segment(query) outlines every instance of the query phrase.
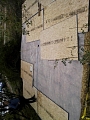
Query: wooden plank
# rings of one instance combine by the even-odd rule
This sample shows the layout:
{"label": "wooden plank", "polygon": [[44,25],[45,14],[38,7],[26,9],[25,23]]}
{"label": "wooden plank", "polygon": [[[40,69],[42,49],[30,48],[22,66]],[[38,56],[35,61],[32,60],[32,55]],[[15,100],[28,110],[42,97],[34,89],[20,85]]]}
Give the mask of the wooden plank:
{"label": "wooden plank", "polygon": [[30,35],[26,35],[26,42],[31,42],[37,40],[41,39],[40,38],[40,33],[43,29],[43,11],[41,11],[41,15],[39,17],[37,13],[32,19],[29,19],[33,22],[32,23],[29,28],[27,26],[26,29],[28,32],[29,30]]}
{"label": "wooden plank", "polygon": [[70,18],[53,26],[47,29],[42,31],[40,36],[41,44],[41,59],[44,59],[53,60],[67,58],[69,59],[78,60],[78,50],[77,45],[78,47],[77,38],[77,23],[76,16],[74,16]]}
{"label": "wooden plank", "polygon": [[42,120],[47,120],[45,119],[50,120],[68,120],[68,113],[65,111],[60,107],[53,102],[40,92],[38,90],[38,113],[40,116]]}
{"label": "wooden plank", "polygon": [[37,2],[37,0],[26,0],[25,2],[26,6],[26,10],[28,10],[34,6]]}
{"label": "wooden plank", "polygon": [[24,61],[21,60],[21,77],[23,80],[23,93],[24,97],[28,98],[32,96],[33,94],[34,96],[34,89],[32,88],[33,82],[33,65]]}
{"label": "wooden plank", "polygon": [[[44,18],[44,29],[45,29],[52,26],[53,25],[58,23],[68,18],[76,15],[77,13],[79,17],[78,18],[79,23],[78,24],[79,27],[78,32],[82,32],[81,29],[84,24],[88,24],[88,12],[89,0],[80,0],[82,1],[78,0],[74,0],[76,1],[70,0],[65,0],[64,2],[61,0],[56,0],[56,2],[54,2],[46,8],[44,14],[45,12],[44,16],[45,20]],[[88,26],[87,29],[85,27],[84,31],[87,32],[88,30]],[[85,14],[82,14],[83,13]]]}
{"label": "wooden plank", "polygon": [[[32,16],[38,12],[38,4],[37,0],[27,0],[23,3],[22,8],[22,23],[23,23],[28,19],[32,17]],[[26,19],[25,20],[25,18],[26,18]]]}
{"label": "wooden plank", "polygon": [[29,81],[23,80],[23,95],[25,98],[29,98],[34,95],[34,90],[30,84],[27,82]]}
{"label": "wooden plank", "polygon": [[[33,77],[33,65],[24,61],[21,60],[21,75],[23,76],[21,76],[24,80],[28,80],[32,81]],[[32,70],[31,71],[31,69],[32,69]]]}
{"label": "wooden plank", "polygon": [[39,0],[39,1],[44,8],[49,5],[54,1],[56,0]]}

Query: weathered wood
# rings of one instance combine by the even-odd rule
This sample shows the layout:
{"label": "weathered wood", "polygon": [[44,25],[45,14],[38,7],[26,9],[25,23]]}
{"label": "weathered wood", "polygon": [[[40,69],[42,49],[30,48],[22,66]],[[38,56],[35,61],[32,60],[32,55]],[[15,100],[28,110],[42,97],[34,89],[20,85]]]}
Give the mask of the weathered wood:
{"label": "weathered wood", "polygon": [[42,31],[40,35],[41,47],[41,59],[46,59],[50,60],[63,59],[65,58],[73,60],[78,60],[78,45],[77,30],[77,23],[76,16],[74,16],[70,18],[55,25],[49,28]]}

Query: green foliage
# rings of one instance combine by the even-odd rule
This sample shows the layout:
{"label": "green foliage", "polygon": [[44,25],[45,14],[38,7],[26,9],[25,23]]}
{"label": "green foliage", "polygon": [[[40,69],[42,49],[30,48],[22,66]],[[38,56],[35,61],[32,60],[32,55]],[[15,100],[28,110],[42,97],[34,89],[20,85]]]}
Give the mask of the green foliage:
{"label": "green foliage", "polygon": [[0,43],[0,57],[1,55],[0,60],[0,73],[1,73],[6,76],[7,76],[8,80],[12,86],[14,92],[17,93],[18,89],[20,91],[22,91],[21,86],[22,88],[22,81],[20,77],[20,41],[16,40],[17,41],[14,41],[13,40],[8,42],[4,45],[3,44],[1,45]]}
{"label": "green foliage", "polygon": [[90,61],[90,51],[86,51],[81,60],[79,61],[83,64],[88,63],[89,65]]}
{"label": "green foliage", "polygon": [[[16,84],[15,83],[14,81],[18,80],[17,87],[18,85],[19,87],[18,83],[21,81],[20,76],[20,52],[21,40],[22,24],[21,18],[22,16],[22,11],[21,7],[22,3],[22,0],[14,0],[16,1],[8,0],[0,0],[0,4],[2,5],[2,10],[1,14],[3,18],[2,17],[3,22],[2,20],[3,23],[6,22],[6,31],[3,32],[7,34],[6,35],[8,39],[6,39],[6,43],[4,45],[4,38],[3,36],[0,40],[0,73],[5,74],[3,75],[7,76],[8,80],[12,82],[12,84]],[[6,18],[5,15],[5,11],[4,13],[3,8],[5,8],[6,6]]]}
{"label": "green foliage", "polygon": [[8,42],[4,45],[3,45],[2,49],[3,59],[4,63],[5,62],[8,67],[16,68],[17,70],[17,63],[19,59],[20,61],[20,41],[19,40],[13,41],[13,40]]}
{"label": "green foliage", "polygon": [[[7,33],[8,39],[5,44],[3,44],[4,42],[2,37],[0,40],[0,73],[1,73],[5,76],[7,76],[9,82],[12,87],[13,91],[17,94],[18,93],[22,94],[22,81],[20,77],[20,54],[21,40],[22,24],[21,17],[22,13],[21,4],[23,1],[21,0],[0,0],[0,4],[1,2],[2,6],[6,6],[7,10],[7,14],[6,19],[4,16],[3,18],[3,22],[6,22],[7,27],[5,32]],[[1,117],[0,119],[11,120],[22,120],[20,119],[29,120],[40,120],[40,119],[36,113],[33,109],[33,108],[29,106],[29,107],[26,108],[26,107],[20,112],[21,111],[17,111],[13,114],[8,113],[3,117],[0,116]]]}

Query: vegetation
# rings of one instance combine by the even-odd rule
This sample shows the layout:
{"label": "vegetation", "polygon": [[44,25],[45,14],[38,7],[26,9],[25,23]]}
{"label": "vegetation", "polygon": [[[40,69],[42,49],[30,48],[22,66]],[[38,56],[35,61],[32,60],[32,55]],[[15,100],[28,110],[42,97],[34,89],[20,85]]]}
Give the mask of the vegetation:
{"label": "vegetation", "polygon": [[[19,94],[22,95],[22,81],[20,77],[20,50],[21,44],[22,26],[22,4],[24,0],[0,0],[1,10],[2,8],[1,14],[0,12],[2,23],[2,29],[1,27],[0,31],[2,31],[2,36],[0,36],[0,73],[2,73],[4,77],[5,80],[9,80],[8,81],[12,87],[14,93],[17,95]],[[18,111],[14,111],[13,113],[9,114],[7,113],[5,116],[1,117],[0,115],[0,119],[11,120],[17,119],[20,120],[40,120],[40,119],[36,113],[30,105],[29,106],[25,106],[22,110]],[[6,26],[6,29],[3,28],[5,22]],[[4,41],[4,36],[6,37],[5,42]],[[6,12],[5,14],[5,10],[6,8]]]}
{"label": "vegetation", "polygon": [[90,101],[90,31],[89,33],[85,33],[85,34],[84,49],[84,51],[83,49],[84,54],[81,60],[81,62],[83,65],[83,70],[82,83],[81,98],[81,116],[80,120],[86,119],[84,120],[86,120],[87,116],[90,118],[90,115],[88,114],[90,111],[89,107],[90,109],[90,103],[89,105]]}
{"label": "vegetation", "polygon": [[[21,19],[22,15],[22,10],[21,8],[22,4],[22,0],[14,0],[16,1],[8,0],[1,0],[0,2],[1,8],[2,24],[2,29],[0,29],[2,31],[3,35],[1,36],[0,43],[0,73],[1,73],[6,76],[7,76],[8,79],[12,85],[16,83],[17,83],[17,89],[20,88],[21,79],[20,76],[20,51],[21,41],[22,23]],[[4,29],[4,24],[6,24],[6,29]],[[5,42],[4,40],[5,38]]]}

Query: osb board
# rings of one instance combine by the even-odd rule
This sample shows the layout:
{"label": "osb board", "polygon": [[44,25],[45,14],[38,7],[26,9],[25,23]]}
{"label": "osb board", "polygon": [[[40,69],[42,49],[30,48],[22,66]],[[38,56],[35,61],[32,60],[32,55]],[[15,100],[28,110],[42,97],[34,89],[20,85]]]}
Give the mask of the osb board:
{"label": "osb board", "polygon": [[43,119],[41,120],[47,120],[45,119],[52,120],[68,120],[68,113],[53,102],[40,92],[38,90],[38,97],[37,95],[38,103],[38,112],[39,116]]}
{"label": "osb board", "polygon": [[[26,0],[22,6],[22,22],[23,20],[22,24],[23,23],[26,21],[25,16],[26,16],[28,20],[30,18],[38,12],[38,4],[37,0]],[[25,7],[24,8],[24,6],[25,6]]]}
{"label": "osb board", "polygon": [[[37,99],[37,89],[36,88],[29,85],[28,81],[27,81],[23,79],[23,95],[25,98],[29,98],[33,96],[34,94]],[[37,113],[37,102],[32,103],[31,105],[35,110]]]}
{"label": "osb board", "polygon": [[[88,24],[87,23],[89,22],[85,22],[85,20],[88,21],[88,12],[84,12],[80,14],[78,14],[78,32],[84,32],[82,31],[87,32],[88,30]],[[84,19],[85,18],[87,19]]]}
{"label": "osb board", "polygon": [[[22,22],[23,24],[26,20],[25,19],[25,15],[27,18],[28,19],[33,16],[38,12],[38,1],[36,0],[26,0],[22,5]],[[39,3],[41,3],[41,9],[50,4],[54,1],[52,0],[47,0],[49,1],[43,0],[39,0]],[[24,6],[26,6],[25,8],[24,10]]]}
{"label": "osb board", "polygon": [[22,5],[22,23],[24,23],[25,19],[25,10],[24,12],[25,1]]}
{"label": "osb board", "polygon": [[21,75],[22,79],[27,80],[28,80],[28,81],[30,84],[33,78],[33,65],[24,61],[21,60]]}
{"label": "osb board", "polygon": [[56,0],[39,0],[40,4],[41,2],[42,7],[44,7],[44,8],[49,5]]}
{"label": "osb board", "polygon": [[23,80],[23,94],[25,98],[28,98],[32,96],[33,94],[34,96],[34,90],[32,86],[33,86],[33,65],[24,61],[21,60],[21,77]]}
{"label": "osb board", "polygon": [[53,60],[67,58],[75,60],[78,60],[78,49],[77,45],[78,47],[77,38],[77,25],[76,16],[74,16],[70,18],[65,21],[59,23],[49,28],[42,31],[40,35],[41,45],[41,59],[44,59]]}
{"label": "osb board", "polygon": [[26,27],[26,30],[29,31],[30,35],[26,35],[26,42],[31,42],[37,40],[41,39],[40,38],[40,33],[43,29],[43,11],[41,11],[41,15],[39,17],[37,13],[32,19],[31,18],[32,24],[28,27]]}
{"label": "osb board", "polygon": [[23,3],[26,5],[26,10],[27,10],[34,6],[37,2],[37,0],[27,0]]}
{"label": "osb board", "polygon": [[[45,7],[44,14],[44,19],[45,17],[44,22],[44,29],[45,29],[52,26],[53,25],[66,19],[72,16],[76,16],[74,15],[78,14],[78,28],[79,28],[78,32],[82,32],[81,28],[84,27],[82,26],[88,23],[88,10],[89,0],[74,0],[76,1],[70,0],[64,0],[66,1],[61,0],[57,0],[51,4],[46,8]],[[86,30],[86,27],[84,31],[87,32],[88,28]],[[85,14],[82,14],[83,13]],[[79,15],[80,14],[82,15]]]}
{"label": "osb board", "polygon": [[33,87],[30,85],[28,81],[23,79],[23,95],[25,98],[29,98],[35,94]]}

